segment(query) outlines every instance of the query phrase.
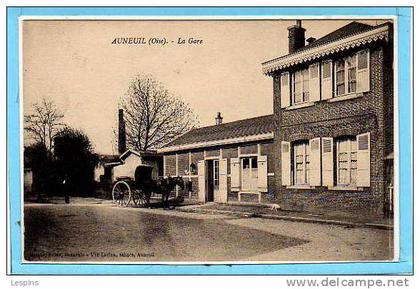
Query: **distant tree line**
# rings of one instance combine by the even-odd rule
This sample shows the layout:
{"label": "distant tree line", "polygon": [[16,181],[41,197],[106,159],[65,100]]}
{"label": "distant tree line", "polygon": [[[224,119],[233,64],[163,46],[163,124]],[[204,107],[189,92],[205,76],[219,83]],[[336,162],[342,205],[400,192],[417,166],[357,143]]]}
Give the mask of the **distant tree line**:
{"label": "distant tree line", "polygon": [[62,121],[63,115],[57,108],[53,102],[44,99],[41,103],[37,103],[33,105],[33,113],[25,116],[25,130],[33,141],[31,145],[25,147],[24,154],[24,161],[25,168],[31,168],[33,176],[33,190],[37,192],[39,197],[43,195],[51,196],[64,194],[63,190],[67,190],[71,195],[84,196],[90,196],[94,190],[94,169],[98,162],[99,158],[94,152],[92,145],[88,137],[83,131],[66,126]]}

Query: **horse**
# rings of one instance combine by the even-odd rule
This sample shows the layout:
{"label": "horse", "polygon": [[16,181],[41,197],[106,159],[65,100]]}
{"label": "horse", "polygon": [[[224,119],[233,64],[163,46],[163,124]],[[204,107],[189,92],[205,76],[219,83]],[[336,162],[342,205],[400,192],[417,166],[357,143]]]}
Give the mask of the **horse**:
{"label": "horse", "polygon": [[157,180],[151,180],[149,184],[143,187],[143,191],[146,202],[146,207],[150,207],[150,199],[152,193],[161,194],[162,196],[162,204],[163,208],[169,208],[169,199],[170,193],[174,190],[177,185],[184,191],[185,185],[182,177],[172,177],[168,176],[167,178],[161,178]]}

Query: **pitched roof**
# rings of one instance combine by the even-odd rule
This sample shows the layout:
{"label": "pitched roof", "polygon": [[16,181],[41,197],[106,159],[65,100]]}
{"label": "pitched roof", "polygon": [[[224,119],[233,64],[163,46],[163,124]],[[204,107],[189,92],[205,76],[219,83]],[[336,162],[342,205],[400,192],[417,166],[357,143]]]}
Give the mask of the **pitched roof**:
{"label": "pitched roof", "polygon": [[365,32],[372,29],[379,27],[380,26],[374,26],[354,21],[324,36],[314,41],[313,42],[298,49],[292,53],[296,53],[319,46],[339,40],[359,33]]}
{"label": "pitched roof", "polygon": [[392,24],[388,22],[379,25],[373,26],[354,21],[318,39],[307,45],[302,47],[291,53],[266,61],[262,63],[263,72],[267,74],[298,64],[316,59],[337,52],[346,50],[380,40],[389,40],[389,32],[392,28]]}
{"label": "pitched roof", "polygon": [[103,155],[99,155],[99,162],[102,164],[116,162],[120,161],[119,156],[120,155],[115,155],[101,154]]}
{"label": "pitched roof", "polygon": [[235,121],[222,124],[193,129],[164,146],[165,147],[177,146],[182,145],[214,141],[237,138],[257,135],[269,133],[273,133],[275,128],[274,115],[267,115],[258,117]]}

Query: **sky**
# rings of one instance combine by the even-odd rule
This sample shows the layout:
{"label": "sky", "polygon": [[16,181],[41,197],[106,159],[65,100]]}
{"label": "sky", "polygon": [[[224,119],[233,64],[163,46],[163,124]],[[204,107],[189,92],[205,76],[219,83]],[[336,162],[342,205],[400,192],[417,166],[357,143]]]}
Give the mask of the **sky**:
{"label": "sky", "polygon": [[[199,126],[214,125],[216,113],[221,112],[225,122],[269,114],[273,114],[272,79],[262,73],[261,63],[265,61],[288,53],[287,27],[294,24],[295,20],[230,20],[199,21],[101,20],[23,20],[22,37],[23,96],[24,114],[30,113],[33,104],[45,98],[54,102],[64,114],[63,122],[72,127],[81,129],[89,136],[97,153],[113,154],[117,152],[114,139],[114,131],[117,126],[117,116],[120,99],[126,94],[130,81],[138,74],[151,74],[162,83],[169,91],[189,104],[199,119]],[[351,22],[347,20],[303,20],[302,25],[306,30],[306,38],[313,37],[318,38]],[[164,45],[112,45],[113,39],[121,37],[143,37],[147,42],[152,38],[166,39],[168,43]],[[178,44],[178,38],[202,40],[201,44]],[[375,25],[383,23],[383,20],[363,20],[359,22]],[[25,144],[29,140],[25,137]]]}

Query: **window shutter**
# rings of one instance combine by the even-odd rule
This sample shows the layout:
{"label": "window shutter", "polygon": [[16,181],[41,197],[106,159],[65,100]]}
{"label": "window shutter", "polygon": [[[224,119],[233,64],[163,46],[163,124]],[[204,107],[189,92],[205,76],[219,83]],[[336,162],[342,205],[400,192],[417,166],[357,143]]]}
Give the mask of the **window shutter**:
{"label": "window shutter", "polygon": [[290,186],[291,184],[291,159],[290,146],[290,142],[286,142],[282,141],[281,144],[281,158],[282,178],[282,185],[285,186]]}
{"label": "window shutter", "polygon": [[332,98],[333,94],[332,95],[333,86],[332,77],[332,73],[333,65],[331,60],[327,60],[322,62],[321,71],[321,99],[324,100]]}
{"label": "window shutter", "polygon": [[322,185],[325,186],[333,186],[334,184],[334,176],[333,171],[334,165],[333,160],[334,162],[333,153],[333,138],[325,137],[326,138],[322,138]]}
{"label": "window shutter", "polygon": [[290,77],[289,72],[286,72],[281,74],[280,84],[281,102],[281,108],[284,108],[290,106]]}
{"label": "window shutter", "polygon": [[320,99],[320,78],[319,67],[319,63],[316,63],[309,66],[309,101],[312,102],[319,101]]}
{"label": "window shutter", "polygon": [[357,53],[357,62],[356,87],[356,91],[359,92],[365,92],[370,90],[370,57],[369,50],[362,50]]}
{"label": "window shutter", "polygon": [[357,187],[370,187],[370,133],[363,134],[357,135]]}
{"label": "window shutter", "polygon": [[309,184],[312,186],[320,186],[321,184],[321,138],[314,138],[309,141],[310,151],[310,161],[309,180]]}
{"label": "window shutter", "polygon": [[239,191],[240,189],[240,159],[238,158],[231,158],[231,190],[234,191]]}
{"label": "window shutter", "polygon": [[205,202],[205,197],[206,193],[205,192],[206,188],[205,181],[205,165],[204,160],[201,160],[197,162],[198,178],[198,193],[199,201],[204,202]]}
{"label": "window shutter", "polygon": [[217,202],[223,203],[227,203],[227,159],[220,159],[219,164],[219,189],[217,193],[218,197],[217,198]]}
{"label": "window shutter", "polygon": [[258,156],[258,187],[259,191],[263,192],[267,192],[268,191],[267,178],[267,156]]}

